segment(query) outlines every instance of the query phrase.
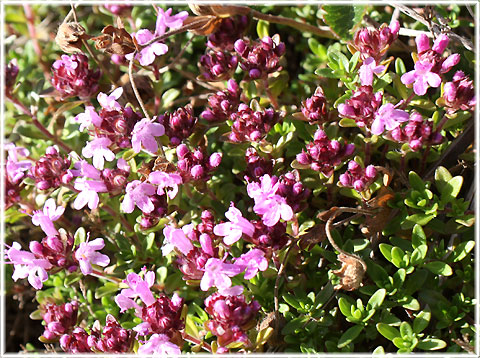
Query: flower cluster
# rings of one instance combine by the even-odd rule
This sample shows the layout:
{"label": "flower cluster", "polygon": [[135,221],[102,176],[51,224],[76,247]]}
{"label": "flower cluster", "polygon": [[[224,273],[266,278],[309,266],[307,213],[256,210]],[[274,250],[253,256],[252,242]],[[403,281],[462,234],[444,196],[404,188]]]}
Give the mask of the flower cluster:
{"label": "flower cluster", "polygon": [[396,141],[402,143],[408,143],[412,151],[418,151],[426,144],[439,144],[443,139],[442,135],[437,132],[433,132],[433,121],[425,120],[423,118],[419,113],[413,111],[407,123],[404,127],[398,127],[392,130],[390,133],[391,138]]}
{"label": "flower cluster", "polygon": [[178,158],[177,166],[178,172],[182,177],[185,183],[192,180],[206,180],[209,178],[209,174],[217,168],[220,164],[222,157],[222,153],[214,153],[208,156],[203,148],[200,147],[190,151],[185,144],[182,144],[177,147],[176,151]]}
{"label": "flower cluster", "polygon": [[359,127],[369,127],[373,120],[375,114],[379,108],[382,102],[383,94],[380,92],[373,93],[373,86],[362,86],[353,92],[352,97],[338,106],[338,112],[343,117],[354,119],[356,123]]}
{"label": "flower cluster", "polygon": [[271,108],[261,111],[254,111],[247,105],[242,103],[238,106],[238,110],[232,114],[230,118],[233,122],[231,129],[233,129],[228,138],[233,142],[242,142],[249,141],[258,142],[270,131],[272,127],[282,119],[282,113],[278,112]]}
{"label": "flower cluster", "polygon": [[99,70],[94,71],[89,68],[87,55],[81,54],[62,55],[60,60],[55,61],[52,67],[53,74],[51,80],[54,87],[59,93],[62,98],[77,96],[83,99],[88,99],[98,91],[98,82],[101,74]]}
{"label": "flower cluster", "polygon": [[377,171],[373,165],[370,165],[363,169],[356,161],[350,161],[348,164],[348,169],[345,173],[340,175],[339,182],[342,186],[347,187],[354,188],[356,191],[361,192],[367,189],[370,184],[374,181],[377,175]]}
{"label": "flower cluster", "polygon": [[25,176],[24,172],[31,168],[31,162],[27,160],[19,160],[20,156],[26,157],[30,154],[28,150],[22,147],[18,147],[13,143],[6,143],[3,148],[8,151],[8,153],[5,170],[5,209],[8,209],[12,205],[16,203],[20,200],[20,193],[23,187],[22,181]]}
{"label": "flower cluster", "polygon": [[269,73],[280,71],[282,68],[280,65],[280,58],[285,52],[285,44],[282,42],[276,44],[270,36],[266,36],[254,42],[246,41],[242,39],[237,40],[234,45],[235,51],[239,54],[241,59],[240,64],[241,69],[247,73],[246,75],[247,79],[253,79],[266,78]]}
{"label": "flower cluster", "polygon": [[339,165],[345,158],[353,154],[355,147],[353,144],[342,144],[335,140],[330,140],[326,134],[322,129],[318,129],[314,136],[314,141],[309,143],[306,148],[306,151],[302,149],[302,152],[297,155],[296,159],[299,164],[308,166],[313,170],[322,172],[325,176],[330,177],[333,173],[335,166]]}
{"label": "flower cluster", "polygon": [[236,16],[234,17],[222,18],[220,23],[215,32],[208,36],[207,40],[207,46],[213,49],[223,51],[234,51],[234,45],[236,40],[242,37],[244,33],[247,28],[249,21],[247,16]]}
{"label": "flower cluster", "polygon": [[218,342],[219,346],[224,347],[233,342],[247,342],[248,338],[245,332],[256,324],[255,317],[260,308],[260,304],[254,300],[249,303],[246,302],[245,298],[241,293],[235,292],[232,294],[224,294],[217,292],[205,299],[205,309],[211,318],[206,324],[207,328],[218,337]]}
{"label": "flower cluster", "polygon": [[457,71],[453,77],[452,82],[445,83],[443,90],[444,90],[443,97],[447,113],[453,113],[459,110],[467,111],[465,110],[473,111],[476,103],[475,91],[473,83],[462,71]]}
{"label": "flower cluster", "polygon": [[98,321],[95,322],[91,333],[87,339],[87,343],[93,352],[116,353],[122,353],[130,351],[134,338],[134,332],[128,329],[123,328],[111,314],[108,314],[106,318],[106,324],[102,330]]}
{"label": "flower cluster", "polygon": [[232,114],[236,112],[240,103],[240,96],[241,92],[240,88],[233,78],[227,81],[227,90],[218,92],[208,98],[208,102],[210,107],[203,111],[200,116],[210,122],[219,122],[227,120]]}
{"label": "flower cluster", "polygon": [[259,155],[254,147],[249,147],[245,153],[245,158],[247,165],[245,173],[245,178],[247,182],[255,181],[259,181],[261,177],[265,174],[272,175],[273,171],[273,166],[274,164],[272,160],[269,160]]}
{"label": "flower cluster", "polygon": [[236,55],[231,55],[230,53],[218,51],[218,52],[211,51],[207,51],[207,53],[201,56],[200,60],[200,64],[202,72],[202,76],[208,81],[221,81],[230,78],[236,69],[238,64],[238,59]]}
{"label": "flower cluster", "polygon": [[397,39],[400,26],[399,21],[394,21],[388,27],[385,23],[378,29],[363,28],[357,31],[354,36],[353,42],[350,44],[353,48],[361,53],[361,58],[365,60],[367,57],[372,57],[377,61],[381,60],[381,59],[393,42]]}
{"label": "flower cluster", "polygon": [[29,175],[31,178],[35,180],[37,188],[41,190],[45,190],[53,188],[57,188],[62,184],[67,184],[74,178],[69,170],[71,163],[70,159],[61,156],[56,147],[48,147],[46,150],[46,154],[37,160],[34,165],[30,170]]}
{"label": "flower cluster", "polygon": [[168,112],[158,118],[158,120],[165,128],[165,134],[170,138],[170,142],[173,146],[177,146],[185,139],[189,137],[192,133],[196,124],[198,119],[194,117],[193,110],[192,106],[188,105],[183,108],[179,108],[171,114]]}
{"label": "flower cluster", "polygon": [[46,324],[46,326],[42,336],[49,340],[53,340],[62,335],[70,331],[75,326],[78,315],[78,309],[79,305],[77,301],[73,301],[59,305],[48,303],[41,306],[42,317]]}
{"label": "flower cluster", "polygon": [[302,106],[301,110],[305,118],[312,124],[324,122],[328,120],[328,112],[327,101],[322,88],[318,86],[314,93],[314,95],[302,102]]}
{"label": "flower cluster", "polygon": [[430,48],[429,39],[425,34],[421,34],[416,39],[418,55],[418,59],[415,64],[415,69],[402,75],[401,80],[404,84],[413,84],[413,88],[416,95],[424,95],[429,87],[439,87],[442,81],[440,75],[446,73],[460,61],[460,54],[453,54],[446,58],[442,56],[449,42],[448,36],[442,33],[435,41],[432,48]]}

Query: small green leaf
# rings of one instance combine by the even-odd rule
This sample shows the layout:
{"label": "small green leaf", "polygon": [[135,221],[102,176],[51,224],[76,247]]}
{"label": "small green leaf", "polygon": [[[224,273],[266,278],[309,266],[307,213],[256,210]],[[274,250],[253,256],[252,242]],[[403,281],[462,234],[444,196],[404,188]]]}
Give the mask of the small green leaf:
{"label": "small green leaf", "polygon": [[429,323],[431,318],[431,314],[430,310],[427,306],[424,310],[419,313],[414,320],[413,325],[413,329],[416,334],[420,333],[427,327]]}
{"label": "small green leaf", "polygon": [[111,295],[119,290],[119,285],[116,283],[111,282],[107,282],[102,286],[95,290],[95,298],[98,299],[102,297],[107,295]]}
{"label": "small green leaf", "polygon": [[180,90],[179,90],[175,88],[170,88],[162,94],[162,108],[164,109],[168,108],[171,104],[180,94],[181,93]]}
{"label": "small green leaf", "polygon": [[441,166],[436,169],[435,174],[435,183],[437,188],[441,193],[448,181],[452,179],[452,175],[450,173],[445,167]]}
{"label": "small green leaf", "polygon": [[342,297],[338,300],[338,306],[340,309],[340,310],[345,317],[350,317],[352,316],[353,306],[348,300]]}
{"label": "small green leaf", "polygon": [[342,348],[349,344],[350,343],[356,338],[357,338],[364,328],[364,327],[359,325],[355,325],[355,326],[349,328],[340,338],[337,346],[338,348]]}
{"label": "small green leaf", "polygon": [[425,267],[433,273],[437,275],[450,276],[453,272],[450,266],[447,264],[443,262],[438,261],[434,261],[426,264],[423,266]]}
{"label": "small green leaf", "polygon": [[357,125],[354,119],[348,118],[342,118],[339,122],[339,126],[342,127],[357,127]]}
{"label": "small green leaf", "polygon": [[320,44],[315,38],[312,37],[308,39],[308,43],[309,47],[313,53],[322,59],[325,59],[327,55],[327,51],[324,45]]}
{"label": "small green leaf", "polygon": [[402,59],[398,57],[397,57],[395,61],[395,69],[398,76],[400,76],[406,73],[406,68],[404,63]]}
{"label": "small green leaf", "polygon": [[412,188],[420,192],[423,192],[426,188],[425,184],[418,174],[417,175],[414,171],[410,171],[409,174],[409,182]]}
{"label": "small green leaf", "polygon": [[388,244],[382,243],[379,246],[380,251],[381,251],[384,256],[388,261],[392,262],[392,256],[391,252],[393,248],[393,246]]}
{"label": "small green leaf", "polygon": [[412,328],[408,322],[402,322],[400,326],[400,333],[402,338],[404,338],[404,339],[413,337],[413,332]]}
{"label": "small green leaf", "polygon": [[416,224],[423,226],[424,226],[434,218],[436,217],[436,214],[416,214],[408,216],[407,217],[401,226],[404,230],[410,228]]}
{"label": "small green leaf", "polygon": [[315,74],[321,77],[330,78],[340,78],[340,75],[336,74],[332,69],[326,68],[321,68],[323,69],[319,69],[315,70]]}
{"label": "small green leaf", "polygon": [[415,249],[412,253],[410,260],[411,265],[416,265],[421,264],[426,256],[427,250],[428,250],[428,246],[426,245],[421,245],[416,248]]}
{"label": "small green leaf", "polygon": [[74,235],[74,246],[76,247],[80,245],[80,243],[81,243],[85,242],[86,238],[86,232],[84,228],[83,227],[79,227],[76,231]]}
{"label": "small green leaf", "polygon": [[256,30],[257,30],[258,37],[261,39],[266,36],[269,36],[269,24],[268,22],[263,20],[259,20],[257,24]]}
{"label": "small green leaf", "polygon": [[417,348],[419,349],[432,351],[430,350],[437,350],[445,348],[447,345],[445,341],[439,339],[431,338],[426,338],[418,343]]}
{"label": "small green leaf", "polygon": [[456,198],[460,191],[463,183],[463,177],[461,176],[456,176],[448,181],[441,192],[441,202],[444,204],[448,203],[452,201]]}
{"label": "small green leaf", "polygon": [[284,301],[288,303],[291,306],[298,310],[299,309],[301,309],[301,307],[299,303],[298,298],[288,293],[286,293],[282,296],[284,300]]}
{"label": "small green leaf", "polygon": [[345,5],[341,6],[331,4],[333,5],[322,5],[323,14],[323,18],[325,22],[331,29],[336,34],[343,39],[347,40],[352,38],[352,30],[361,22],[366,6],[355,5],[351,6]]}
{"label": "small green leaf", "polygon": [[349,65],[349,72],[352,73],[355,69],[358,63],[360,56],[361,53],[358,51],[350,58]]}
{"label": "small green leaf", "polygon": [[399,330],[393,327],[383,323],[379,323],[375,326],[380,334],[391,341],[392,341],[396,338],[401,336]]}
{"label": "small green leaf", "polygon": [[454,262],[458,262],[464,259],[469,252],[473,249],[475,245],[475,241],[466,241],[468,242],[463,242],[458,245],[454,250],[451,257],[449,258]]}
{"label": "small green leaf", "polygon": [[393,247],[391,253],[392,258],[391,262],[398,268],[404,267],[402,265],[402,264],[404,260],[403,260],[405,253],[401,248],[397,247]]}
{"label": "small green leaf", "polygon": [[427,243],[426,240],[426,236],[423,229],[421,225],[416,224],[413,229],[412,234],[412,244],[413,248],[416,248],[421,245],[425,245]]}
{"label": "small green leaf", "polygon": [[384,289],[380,289],[376,291],[369,300],[368,303],[367,308],[369,304],[371,309],[376,309],[381,306],[383,302],[386,295],[386,290]]}

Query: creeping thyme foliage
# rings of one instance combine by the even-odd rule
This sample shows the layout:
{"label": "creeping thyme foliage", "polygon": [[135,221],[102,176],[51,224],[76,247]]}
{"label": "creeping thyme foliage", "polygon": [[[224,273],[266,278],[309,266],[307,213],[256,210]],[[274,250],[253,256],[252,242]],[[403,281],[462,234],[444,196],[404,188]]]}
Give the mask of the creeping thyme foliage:
{"label": "creeping thyme foliage", "polygon": [[[8,350],[80,353],[127,353],[169,355],[185,353],[282,352],[324,353],[341,352],[473,352],[475,344],[474,309],[474,142],[473,115],[476,107],[472,45],[466,36],[474,34],[474,22],[467,7],[448,5],[424,7],[345,5],[260,6],[194,5],[179,7],[131,5],[127,3],[70,7],[43,5],[6,6],[5,122],[4,165],[6,238],[3,249],[6,265],[7,321]],[[30,327],[24,311],[43,324],[18,336],[18,326]],[[45,34],[56,32],[55,42]]]}

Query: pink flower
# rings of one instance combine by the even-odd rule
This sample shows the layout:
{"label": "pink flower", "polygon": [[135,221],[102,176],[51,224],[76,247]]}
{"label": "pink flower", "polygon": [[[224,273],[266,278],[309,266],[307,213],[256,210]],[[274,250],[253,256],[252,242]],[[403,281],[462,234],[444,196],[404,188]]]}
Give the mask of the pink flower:
{"label": "pink flower", "polygon": [[158,145],[156,139],[153,137],[161,136],[165,134],[165,129],[163,125],[159,123],[153,123],[145,118],[135,124],[132,134],[132,145],[135,153],[140,153],[142,145],[148,152],[156,153],[158,149]]}
{"label": "pink flower", "polygon": [[194,249],[190,239],[187,238],[186,233],[191,226],[187,225],[181,229],[177,229],[171,226],[165,226],[163,231],[165,239],[164,244],[162,248],[162,253],[164,256],[171,252],[176,247],[183,255],[187,256],[190,251]]}
{"label": "pink flower", "polygon": [[74,185],[75,189],[80,191],[80,192],[74,202],[73,205],[76,210],[79,210],[84,207],[88,202],[88,207],[92,210],[98,208],[99,199],[98,192],[108,192],[108,189],[103,181],[89,180],[85,178],[77,178]]}
{"label": "pink flower", "polygon": [[74,256],[79,262],[81,271],[85,275],[91,274],[93,269],[92,268],[92,264],[98,265],[104,267],[106,267],[110,262],[109,256],[96,252],[97,251],[103,249],[105,245],[103,238],[98,238],[94,240],[89,242],[82,242],[79,246],[75,252]]}
{"label": "pink flower", "polygon": [[109,138],[105,137],[101,137],[95,139],[90,142],[87,142],[87,144],[82,151],[82,155],[87,158],[93,158],[93,164],[95,168],[102,170],[104,167],[104,160],[111,161],[115,160],[115,154],[107,147],[113,143]]}
{"label": "pink flower", "polygon": [[30,161],[18,161],[18,155],[25,156],[25,157],[29,155],[29,151],[22,147],[16,147],[14,143],[6,143],[3,148],[8,151],[8,156],[6,166],[6,172],[9,178],[12,183],[18,183],[24,176],[24,172],[31,168],[32,164]]}
{"label": "pink flower", "polygon": [[178,29],[183,25],[183,21],[188,17],[188,11],[182,11],[175,15],[171,16],[172,11],[171,7],[165,11],[161,8],[158,8],[158,14],[156,24],[156,29],[155,33],[159,35],[164,34],[167,26],[171,29]]}
{"label": "pink flower", "polygon": [[126,193],[123,201],[121,205],[122,211],[129,213],[133,212],[136,204],[140,210],[145,213],[149,213],[153,211],[155,207],[153,203],[149,197],[155,194],[156,188],[151,184],[145,183],[138,180],[135,180],[127,184]]}
{"label": "pink flower", "polygon": [[86,106],[85,111],[84,113],[81,113],[77,115],[74,119],[75,121],[80,122],[80,126],[79,130],[82,131],[86,128],[88,128],[92,123],[96,128],[100,127],[102,123],[102,119],[96,112],[93,106]]}
{"label": "pink flower", "polygon": [[395,109],[394,105],[390,103],[386,103],[386,104],[380,107],[378,111],[375,115],[375,118],[372,124],[371,130],[372,134],[378,135],[382,133],[386,129],[389,131],[397,128],[400,124],[400,122],[406,122],[409,118],[409,114],[402,110]]}
{"label": "pink flower", "polygon": [[129,287],[128,289],[123,289],[120,294],[115,297],[115,301],[120,308],[122,312],[130,308],[135,308],[137,312],[141,312],[141,307],[133,300],[139,297],[144,302],[146,306],[149,306],[156,301],[150,289],[154,285],[155,279],[155,272],[143,270],[145,273],[145,280],[136,273],[130,273],[124,281]]}
{"label": "pink flower", "polygon": [[279,186],[278,178],[272,177],[266,174],[260,178],[260,184],[253,182],[247,185],[247,189],[248,195],[255,200],[254,212],[262,216],[262,221],[267,226],[273,226],[281,219],[287,221],[293,219],[293,209],[287,204],[286,199],[276,194]]}
{"label": "pink flower", "polygon": [[178,191],[178,185],[183,183],[182,177],[179,174],[156,171],[149,174],[149,181],[153,184],[158,184],[157,195],[161,195],[165,194],[165,188],[172,188],[169,190],[167,192],[169,198],[172,199],[177,195]]}
{"label": "pink flower", "polygon": [[165,357],[177,356],[181,354],[180,348],[176,345],[170,342],[168,336],[164,334],[153,334],[147,342],[138,348],[138,354],[144,355],[148,355],[152,354],[160,356]]}
{"label": "pink flower", "polygon": [[382,73],[386,68],[386,66],[381,65],[377,65],[375,60],[373,57],[369,57],[363,61],[363,65],[360,67],[359,71],[360,79],[362,86],[371,86],[373,83],[373,75],[374,73],[378,75]]}
{"label": "pink flower", "polygon": [[[155,42],[144,48],[137,54],[135,58],[139,60],[140,64],[143,66],[147,66],[153,63],[156,56],[161,56],[168,52],[168,46],[159,42]],[[135,35],[136,40],[139,45],[143,45],[147,43],[159,35],[152,33],[147,29],[140,29]],[[127,54],[126,58],[130,60],[133,54]]]}
{"label": "pink flower", "polygon": [[[28,281],[34,288],[38,290],[42,288],[44,283],[48,278],[47,270],[53,267],[47,259],[37,259],[33,253],[21,250],[21,245],[15,241],[10,248],[6,251],[5,258],[7,260],[14,265],[15,270],[12,276],[12,280],[16,281],[20,278],[24,278],[28,277]],[[35,241],[30,241],[30,247],[34,246]]]}
{"label": "pink flower", "polygon": [[102,92],[98,94],[97,99],[102,108],[106,109],[110,111],[115,110],[121,110],[122,106],[116,101],[123,93],[123,89],[124,88],[120,87],[116,89],[112,92],[112,93],[108,95]]}
{"label": "pink flower", "polygon": [[65,208],[61,206],[57,207],[53,198],[51,198],[46,201],[44,205],[43,212],[39,210],[35,211],[32,217],[32,223],[37,226],[41,225],[40,226],[47,236],[54,236],[58,235],[58,231],[54,228],[53,222],[60,218],[64,212]]}
{"label": "pink flower", "polygon": [[265,271],[268,267],[268,262],[263,251],[258,249],[253,249],[244,254],[235,260],[235,264],[239,265],[246,266],[246,269],[244,277],[245,279],[249,280],[255,276],[258,271]]}
{"label": "pink flower", "polygon": [[431,72],[434,65],[433,63],[417,61],[415,64],[415,70],[405,73],[401,78],[402,83],[406,84],[410,84],[414,83],[413,87],[414,91],[417,95],[424,95],[429,87],[439,87],[441,83],[441,79],[439,75],[435,73]]}
{"label": "pink flower", "polygon": [[231,285],[231,281],[230,277],[232,277],[244,271],[245,267],[240,265],[225,263],[221,260],[216,258],[209,258],[205,265],[205,271],[200,283],[201,290],[206,291],[211,287],[216,287],[221,290],[228,289]]}
{"label": "pink flower", "polygon": [[246,219],[242,217],[242,214],[232,203],[229,209],[225,214],[225,215],[231,222],[222,223],[215,226],[213,231],[215,235],[220,236],[224,236],[224,243],[227,245],[231,245],[236,242],[241,238],[242,234],[245,234],[251,237],[255,230],[255,226]]}

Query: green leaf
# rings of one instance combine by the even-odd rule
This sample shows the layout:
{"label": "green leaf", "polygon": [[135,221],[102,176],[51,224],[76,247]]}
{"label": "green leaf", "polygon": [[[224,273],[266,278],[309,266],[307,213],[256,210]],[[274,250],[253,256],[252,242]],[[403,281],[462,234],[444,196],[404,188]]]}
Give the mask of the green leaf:
{"label": "green leaf", "polygon": [[263,20],[259,20],[257,24],[256,30],[257,30],[258,37],[261,39],[266,36],[269,36],[269,24],[268,22]]}
{"label": "green leaf", "polygon": [[109,282],[105,282],[103,286],[96,289],[95,294],[95,298],[98,299],[102,297],[107,295],[111,295],[119,290],[119,286],[117,283]]}
{"label": "green leaf", "polygon": [[349,64],[349,68],[348,72],[351,73],[354,71],[358,63],[360,57],[360,53],[358,50],[350,59]]}
{"label": "green leaf", "polygon": [[414,334],[412,328],[408,322],[402,322],[400,326],[400,333],[402,338],[410,338],[414,336]]}
{"label": "green leaf", "polygon": [[386,290],[384,289],[380,289],[376,291],[369,300],[367,306],[368,307],[369,305],[371,309],[375,309],[381,306],[383,302],[386,295]]}
{"label": "green leaf", "polygon": [[46,135],[42,133],[39,129],[38,129],[33,125],[28,124],[24,125],[20,125],[16,128],[15,132],[25,137],[35,139],[40,139],[44,140],[48,139]]}
{"label": "green leaf", "polygon": [[458,262],[464,259],[469,252],[473,249],[475,245],[475,241],[466,241],[468,242],[463,242],[458,245],[454,250],[450,259],[453,262]]}
{"label": "green leaf", "polygon": [[84,228],[83,227],[79,227],[76,231],[74,235],[74,246],[76,247],[80,245],[80,243],[81,243],[85,242],[86,238],[86,232]]}
{"label": "green leaf", "polygon": [[412,188],[420,192],[423,192],[426,188],[425,184],[418,174],[417,175],[414,171],[410,171],[409,174],[409,182]]}
{"label": "green leaf", "polygon": [[426,237],[423,229],[421,225],[416,224],[413,229],[412,234],[412,246],[413,248],[417,248],[418,246],[427,244],[426,239]]}
{"label": "green leaf", "polygon": [[441,193],[448,181],[452,179],[452,175],[450,173],[445,167],[441,166],[436,169],[435,174],[435,183],[437,188]]}
{"label": "green leaf", "polygon": [[434,218],[436,217],[436,214],[415,214],[413,215],[407,216],[407,217],[401,226],[403,229],[407,229],[415,225],[416,224],[423,226],[424,226]]}
{"label": "green leaf", "polygon": [[382,243],[379,246],[380,251],[381,251],[384,256],[388,261],[392,262],[392,252],[393,246],[388,244]]}
{"label": "green leaf", "polygon": [[340,78],[341,76],[333,71],[332,69],[327,68],[323,68],[321,69],[317,69],[315,72],[315,74],[321,77],[330,78]]}
{"label": "green leaf", "polygon": [[339,126],[342,127],[357,127],[357,125],[354,119],[348,118],[342,118],[339,122]]}
{"label": "green leaf", "polygon": [[443,262],[438,261],[434,261],[426,264],[423,266],[425,267],[433,273],[437,275],[450,276],[453,272],[450,266],[447,264]]}
{"label": "green leaf", "polygon": [[405,253],[401,248],[397,247],[393,247],[391,251],[392,260],[391,261],[397,268],[401,268],[402,266],[403,260]]}
{"label": "green leaf", "polygon": [[396,338],[401,336],[399,330],[386,324],[382,323],[378,323],[376,326],[377,329],[380,334],[391,341]]}
{"label": "green leaf", "polygon": [[414,320],[413,325],[413,329],[416,334],[420,333],[427,327],[429,323],[431,318],[431,314],[430,310],[427,306],[423,311],[418,314]]}
{"label": "green leaf", "polygon": [[322,59],[326,59],[327,53],[326,47],[321,44],[314,38],[313,37],[308,39],[308,43],[309,47],[313,53]]}
{"label": "green leaf", "polygon": [[426,245],[420,245],[413,251],[411,257],[410,256],[410,261],[411,265],[415,265],[414,266],[422,263],[424,258],[426,257],[427,249],[428,251],[428,246]]}
{"label": "green leaf", "polygon": [[432,338],[428,338],[419,342],[417,346],[418,349],[427,350],[437,350],[445,348],[447,345],[445,341],[438,339]]}
{"label": "green leaf", "polygon": [[348,40],[352,38],[352,31],[361,21],[366,7],[358,5],[349,6],[347,5],[322,5],[323,14],[323,18],[325,22],[331,29],[335,33],[341,38],[345,40]]}
{"label": "green leaf", "polygon": [[284,301],[288,303],[288,304],[296,309],[301,309],[301,307],[299,303],[298,298],[288,293],[286,293],[282,296],[284,300]]}
{"label": "green leaf", "polygon": [[345,317],[351,317],[352,315],[352,309],[353,305],[346,299],[342,297],[338,299],[338,306],[340,309],[340,310]]}
{"label": "green leaf", "polygon": [[162,94],[162,108],[164,109],[168,108],[173,101],[179,96],[181,92],[177,89],[176,88],[172,88],[170,89],[169,89]]}
{"label": "green leaf", "polygon": [[349,328],[340,338],[337,346],[338,348],[342,348],[349,344],[350,343],[356,338],[357,338],[364,328],[364,327],[359,325],[355,325],[355,326]]}
{"label": "green leaf", "polygon": [[395,61],[395,69],[398,76],[400,76],[406,73],[406,68],[404,63],[402,59],[398,57],[397,57]]}
{"label": "green leaf", "polygon": [[452,201],[456,198],[460,191],[463,183],[463,177],[461,176],[456,176],[448,181],[441,191],[441,202],[444,204],[448,203]]}

